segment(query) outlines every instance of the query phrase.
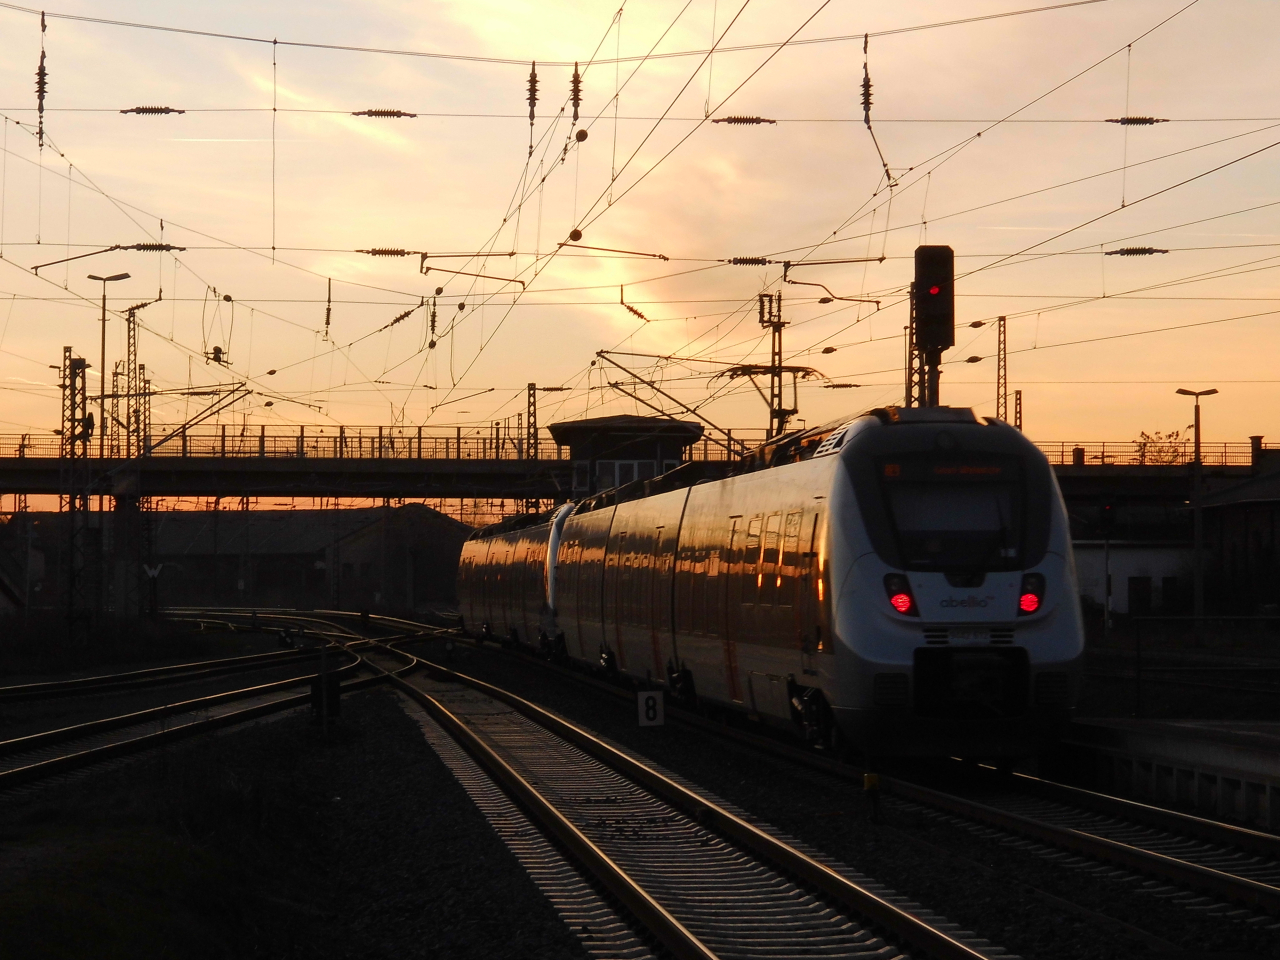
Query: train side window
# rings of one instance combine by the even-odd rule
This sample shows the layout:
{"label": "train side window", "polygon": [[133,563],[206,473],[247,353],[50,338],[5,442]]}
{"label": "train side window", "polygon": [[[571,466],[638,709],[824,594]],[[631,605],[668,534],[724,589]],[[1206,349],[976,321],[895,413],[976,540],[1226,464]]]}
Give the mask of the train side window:
{"label": "train side window", "polygon": [[762,580],[762,575],[759,570],[759,562],[761,546],[761,529],[763,525],[763,516],[756,516],[749,521],[743,556],[743,572],[746,579],[743,592],[743,605],[754,605]]}
{"label": "train side window", "polygon": [[720,576],[721,566],[721,554],[719,549],[712,549],[709,553],[706,565],[706,583],[705,606],[704,633],[715,635],[720,632],[720,604],[723,588]]}
{"label": "train side window", "polygon": [[703,594],[700,599],[703,606],[701,613],[701,631],[705,634],[717,634],[719,606],[717,602],[719,591],[719,550],[708,549],[703,564]]}
{"label": "train side window", "polygon": [[686,544],[681,544],[677,557],[675,566],[676,622],[677,629],[683,632],[690,630],[691,624],[691,550]]}
{"label": "train side window", "polygon": [[761,539],[760,535],[763,522],[763,516],[756,516],[749,521],[746,539],[744,546],[745,551],[744,558],[744,563],[748,564],[749,572],[755,572],[755,567],[757,562]]}
{"label": "train side window", "polygon": [[705,615],[705,594],[706,590],[705,575],[706,564],[704,551],[697,548],[692,558],[690,578],[691,606],[691,631],[695,633],[704,633],[706,628]]}
{"label": "train side window", "polygon": [[799,563],[798,553],[802,515],[798,510],[787,514],[784,528],[783,557],[782,561],[786,574],[795,577]]}
{"label": "train side window", "polygon": [[771,605],[777,602],[777,582],[780,576],[779,565],[780,528],[782,524],[782,514],[772,514],[766,519],[759,578],[761,587],[759,602],[764,605]]}
{"label": "train side window", "polygon": [[764,548],[762,554],[762,560],[765,572],[770,572],[775,568],[779,558],[779,534],[781,523],[781,514],[774,514],[769,516],[765,527]]}

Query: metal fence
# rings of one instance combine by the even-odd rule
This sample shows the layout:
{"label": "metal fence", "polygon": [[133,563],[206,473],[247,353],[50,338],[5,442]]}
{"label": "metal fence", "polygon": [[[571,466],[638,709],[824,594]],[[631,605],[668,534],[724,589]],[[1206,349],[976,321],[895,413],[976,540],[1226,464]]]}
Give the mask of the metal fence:
{"label": "metal fence", "polygon": [[[490,428],[377,426],[307,426],[283,427],[223,425],[192,428],[159,428],[143,440],[144,455],[156,457],[235,457],[402,459],[533,459],[568,460],[570,450],[557,444],[546,429],[540,430],[533,450],[526,450],[527,439],[500,426]],[[58,457],[61,453],[61,438],[54,434],[0,435],[0,457]],[[690,446],[688,456],[691,460],[724,460],[732,457],[725,445],[707,437]],[[732,432],[733,445],[749,449],[765,440],[763,429]],[[88,446],[89,457],[97,457],[100,450],[95,438]]]}
{"label": "metal fence", "polygon": [[[1088,466],[1111,465],[1190,465],[1194,458],[1194,444],[1190,441],[1164,442],[1154,443],[1138,441],[1114,442],[1040,442],[1035,444],[1047,457],[1052,464]],[[1253,460],[1253,448],[1250,442],[1231,442],[1201,443],[1202,462],[1206,465],[1219,466],[1250,466]]]}
{"label": "metal fence", "polygon": [[[526,451],[526,439],[500,424],[495,427],[329,426],[249,426],[219,425],[190,428],[155,428],[142,446],[149,456],[162,457],[235,457],[405,459],[526,459],[568,460],[568,449],[557,444],[546,429],[540,430],[534,451]],[[1192,442],[1041,442],[1036,444],[1052,464],[1089,466],[1112,465],[1184,465],[1192,463],[1194,450]],[[59,457],[62,438],[50,434],[0,435],[0,457]],[[1202,461],[1209,466],[1249,466],[1254,458],[1251,443],[1202,443]],[[689,460],[722,460],[734,458],[722,441],[706,437],[689,448]],[[747,451],[766,440],[763,428],[730,431],[733,447]],[[89,445],[89,455],[96,458],[99,448],[95,438]]]}

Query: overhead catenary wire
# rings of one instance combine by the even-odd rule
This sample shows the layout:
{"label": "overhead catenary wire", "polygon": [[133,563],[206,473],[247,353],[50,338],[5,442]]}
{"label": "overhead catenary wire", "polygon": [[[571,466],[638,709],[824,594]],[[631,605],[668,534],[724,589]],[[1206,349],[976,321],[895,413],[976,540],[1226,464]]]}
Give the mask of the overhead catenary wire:
{"label": "overhead catenary wire", "polygon": [[536,304],[526,304],[522,303],[521,306],[533,306]]}
{"label": "overhead catenary wire", "polygon": [[[262,37],[58,12],[47,12],[49,18],[139,30],[201,37],[239,42],[276,45],[332,51],[519,66],[540,58],[544,66],[571,67],[574,61],[529,57],[506,58],[479,55],[304,41]],[[1068,9],[1076,7],[1112,2],[1112,0],[1070,0],[1061,3],[875,31],[870,33],[872,37],[889,36]],[[807,39],[799,43],[806,44],[845,42],[859,40],[863,34],[853,34]],[[721,53],[746,52],[770,48],[770,43],[754,43],[721,48]],[[655,55],[652,59],[666,59],[703,56],[707,50],[684,50]],[[31,15],[46,16],[45,11],[0,1],[0,8]],[[634,55],[594,61],[601,64],[637,62],[645,57]]]}

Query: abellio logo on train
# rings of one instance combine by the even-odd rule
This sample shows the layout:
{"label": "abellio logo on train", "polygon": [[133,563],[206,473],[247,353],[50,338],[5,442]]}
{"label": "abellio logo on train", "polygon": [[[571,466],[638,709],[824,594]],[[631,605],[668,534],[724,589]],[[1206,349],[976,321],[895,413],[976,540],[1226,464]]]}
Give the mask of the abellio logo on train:
{"label": "abellio logo on train", "polygon": [[970,595],[963,598],[950,597],[940,601],[940,607],[945,608],[986,608],[992,600],[996,598],[992,595],[981,597],[974,595]]}

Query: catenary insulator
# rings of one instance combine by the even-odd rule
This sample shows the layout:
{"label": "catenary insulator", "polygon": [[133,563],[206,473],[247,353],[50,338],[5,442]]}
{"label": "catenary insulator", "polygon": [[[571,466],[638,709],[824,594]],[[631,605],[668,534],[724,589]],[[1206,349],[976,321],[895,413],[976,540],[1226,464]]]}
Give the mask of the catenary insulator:
{"label": "catenary insulator", "polygon": [[527,101],[529,105],[529,120],[531,124],[535,121],[535,105],[539,99],[537,95],[538,85],[536,70],[536,62],[531,63],[531,71],[528,83],[528,88]]}

